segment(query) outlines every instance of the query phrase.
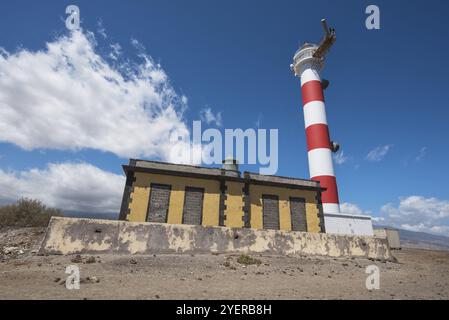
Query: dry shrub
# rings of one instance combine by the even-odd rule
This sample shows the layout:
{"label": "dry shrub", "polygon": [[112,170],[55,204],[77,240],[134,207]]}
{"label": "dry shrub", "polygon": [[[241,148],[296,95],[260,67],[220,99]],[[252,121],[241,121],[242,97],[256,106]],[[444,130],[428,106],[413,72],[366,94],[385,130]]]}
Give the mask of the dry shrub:
{"label": "dry shrub", "polygon": [[13,204],[0,207],[0,227],[10,226],[13,227],[44,227],[48,225],[49,221],[52,216],[63,216],[62,210],[51,208],[47,208],[41,201],[27,198],[22,198]]}

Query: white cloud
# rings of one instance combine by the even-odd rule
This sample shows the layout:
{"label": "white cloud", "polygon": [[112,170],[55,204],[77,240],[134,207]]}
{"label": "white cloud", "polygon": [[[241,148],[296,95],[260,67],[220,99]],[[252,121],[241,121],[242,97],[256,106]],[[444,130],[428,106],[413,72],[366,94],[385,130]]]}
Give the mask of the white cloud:
{"label": "white cloud", "polygon": [[[169,136],[186,137],[189,131],[182,117],[186,99],[178,95],[171,86],[165,71],[144,53],[144,48],[136,40],[132,41],[133,45],[139,48],[140,63],[118,62],[112,66],[96,52],[96,41],[91,33],[77,31],[47,44],[45,50],[35,52],[22,49],[15,53],[10,53],[0,49],[0,142],[12,143],[26,150],[43,149],[71,150],[92,149],[113,153],[120,157],[148,157],[177,162],[182,159],[170,159],[171,144]],[[116,46],[116,54],[120,48]]]}
{"label": "white cloud", "polygon": [[100,19],[97,24],[97,32],[105,39],[107,39],[107,36],[105,26],[104,28],[103,23],[101,19]]}
{"label": "white cloud", "polygon": [[373,149],[367,154],[366,159],[370,161],[375,161],[377,162],[383,160],[384,158],[392,147],[392,145],[386,145],[382,146],[379,146]]}
{"label": "white cloud", "polygon": [[85,212],[106,213],[119,213],[125,180],[124,176],[104,171],[92,165],[85,163],[64,163],[60,164],[49,164],[44,170],[32,169],[24,171],[16,171],[6,172],[0,169],[0,201],[3,203],[13,202],[22,197],[26,197],[40,200],[47,205],[65,210]]}
{"label": "white cloud", "polygon": [[425,156],[427,152],[427,148],[426,147],[422,147],[419,152],[420,153],[416,156],[415,160],[416,162],[420,162]]}
{"label": "white cloud", "polygon": [[343,150],[339,151],[341,152],[336,153],[333,157],[336,164],[341,165],[348,161],[349,159],[349,157],[345,156]]}
{"label": "white cloud", "polygon": [[373,215],[371,211],[366,211],[362,209],[357,205],[352,203],[344,203],[340,204],[341,212],[346,213],[362,215],[368,215],[372,216],[372,220],[382,225],[400,228],[412,231],[439,234],[449,236],[449,201],[445,200],[441,200],[434,197],[427,198],[422,196],[410,196],[399,199],[399,204],[388,203],[382,206],[378,215]]}
{"label": "white cloud", "polygon": [[449,235],[449,201],[445,200],[440,200],[433,197],[427,198],[420,196],[408,196],[410,197],[401,198],[398,207],[389,202],[381,208],[381,211],[385,217],[385,221],[391,225],[397,227],[413,231],[418,231],[443,234]]}
{"label": "white cloud", "polygon": [[116,43],[115,44],[111,44],[110,47],[112,51],[109,54],[109,58],[116,61],[120,56],[122,53],[122,49],[120,45],[121,44]]}
{"label": "white cloud", "polygon": [[371,215],[371,212],[369,211],[364,211],[359,207],[355,204],[346,202],[340,204],[340,211],[343,213],[358,215]]}
{"label": "white cloud", "polygon": [[219,112],[215,114],[212,112],[211,108],[205,108],[200,111],[200,119],[208,124],[215,123],[216,126],[221,127],[222,125],[222,117],[221,112]]}

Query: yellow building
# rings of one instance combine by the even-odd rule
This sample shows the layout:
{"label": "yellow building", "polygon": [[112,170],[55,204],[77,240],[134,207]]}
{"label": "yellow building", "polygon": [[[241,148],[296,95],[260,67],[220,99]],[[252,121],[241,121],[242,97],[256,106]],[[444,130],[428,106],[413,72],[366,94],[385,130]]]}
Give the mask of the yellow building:
{"label": "yellow building", "polygon": [[266,176],[248,172],[240,173],[236,164],[225,163],[224,168],[210,168],[131,159],[128,165],[123,166],[127,177],[119,219],[134,222],[151,222],[244,228],[288,230],[314,232],[325,232],[324,227],[321,198],[322,187],[316,181],[274,176]]}

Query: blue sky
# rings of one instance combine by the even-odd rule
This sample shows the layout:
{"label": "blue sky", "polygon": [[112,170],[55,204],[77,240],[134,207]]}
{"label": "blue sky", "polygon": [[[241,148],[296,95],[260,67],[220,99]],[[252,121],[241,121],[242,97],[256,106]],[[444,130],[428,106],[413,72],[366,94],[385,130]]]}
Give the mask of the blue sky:
{"label": "blue sky", "polygon": [[[448,101],[447,97],[449,57],[447,10],[449,5],[446,1],[189,1],[16,1],[0,3],[0,45],[6,53],[0,67],[0,131],[0,152],[1,202],[11,202],[18,195],[35,195],[55,206],[68,205],[71,210],[113,211],[122,190],[121,165],[137,152],[142,158],[157,159],[163,151],[143,152],[138,148],[104,147],[107,143],[126,144],[126,130],[116,131],[103,118],[113,119],[106,107],[85,119],[91,126],[79,125],[77,129],[90,127],[93,133],[72,131],[75,138],[68,138],[67,128],[55,127],[41,136],[35,132],[53,127],[40,125],[50,117],[58,117],[70,124],[72,114],[81,111],[75,100],[63,101],[68,105],[58,111],[58,103],[44,105],[55,97],[37,100],[53,92],[44,84],[46,78],[37,64],[46,58],[34,57],[29,64],[20,62],[29,58],[24,53],[46,52],[46,43],[60,43],[60,37],[71,37],[64,24],[66,5],[75,4],[80,8],[83,33],[93,32],[96,43],[93,49],[108,67],[119,69],[123,61],[132,61],[138,66],[144,62],[143,57],[152,58],[151,70],[164,79],[153,79],[153,86],[167,85],[175,95],[161,90],[158,97],[184,112],[175,116],[158,115],[157,119],[172,119],[176,129],[185,130],[207,109],[222,118],[220,129],[261,127],[279,129],[279,175],[309,178],[299,79],[295,79],[288,66],[301,41],[320,41],[322,34],[320,19],[326,17],[330,25],[337,29],[337,41],[328,56],[322,75],[332,83],[325,93],[328,120],[332,138],[342,145],[339,164],[335,164],[341,202],[347,211],[370,214],[383,218],[383,222],[415,230],[449,234],[449,178]],[[10,116],[18,102],[11,102],[1,94],[16,89],[15,97],[28,105],[21,112],[27,124],[16,130]],[[365,7],[370,4],[378,5],[381,12],[381,30],[365,29]],[[74,185],[72,175],[81,176],[77,170],[88,175],[98,174],[97,183]],[[42,194],[55,191],[49,185],[61,176],[66,177],[57,186],[58,197]],[[91,103],[104,93],[99,89],[89,91]],[[103,197],[101,204],[91,204],[96,199],[85,188],[96,188],[94,196]],[[115,44],[120,44],[119,59],[110,58]],[[101,192],[101,183],[111,181],[109,189]],[[257,166],[243,166],[243,170],[258,171]],[[28,83],[39,71],[38,81]],[[124,101],[131,104],[135,96],[128,97]],[[7,77],[15,69],[15,79]],[[136,98],[144,94],[136,89]],[[98,119],[104,126],[94,126]],[[179,102],[185,97],[189,103]],[[76,121],[84,119],[77,114]]]}

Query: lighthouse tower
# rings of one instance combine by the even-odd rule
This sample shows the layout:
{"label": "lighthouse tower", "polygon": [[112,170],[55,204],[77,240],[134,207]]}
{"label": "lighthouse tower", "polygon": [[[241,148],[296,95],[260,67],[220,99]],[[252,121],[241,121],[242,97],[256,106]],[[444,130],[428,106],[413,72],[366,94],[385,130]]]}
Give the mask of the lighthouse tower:
{"label": "lighthouse tower", "polygon": [[326,233],[373,235],[371,217],[367,216],[346,214],[340,212],[338,191],[331,153],[338,151],[339,147],[338,143],[331,141],[326,114],[325,101],[323,91],[330,82],[321,79],[320,72],[324,65],[325,55],[336,40],[335,30],[327,28],[326,20],[322,19],[322,23],[325,33],[323,40],[318,44],[304,43],[295,54],[291,68],[295,75],[300,78],[307,145],[310,179],[320,182],[321,187],[325,189],[322,194],[322,201]]}
{"label": "lighthouse tower", "polygon": [[326,25],[326,38],[322,41],[328,46],[323,51],[322,46],[306,43],[297,51],[293,58],[294,62],[292,68],[296,76],[300,77],[307,144],[309,168],[310,176],[312,180],[319,181],[322,187],[327,189],[322,194],[323,211],[327,213],[340,213],[337,184],[332,159],[332,152],[338,150],[338,145],[330,140],[329,132],[326,114],[323,90],[323,83],[320,77],[320,72],[324,64],[324,53],[328,50],[335,40],[335,31],[329,31]]}

